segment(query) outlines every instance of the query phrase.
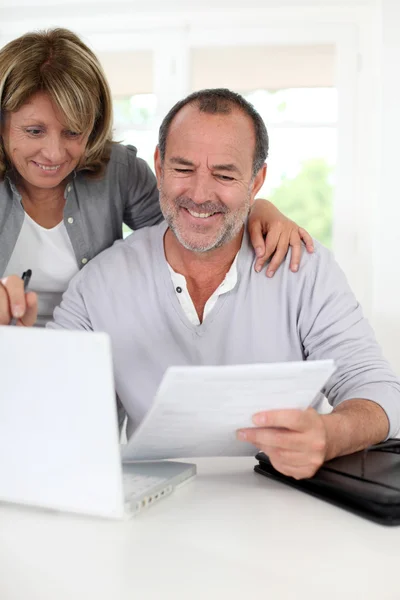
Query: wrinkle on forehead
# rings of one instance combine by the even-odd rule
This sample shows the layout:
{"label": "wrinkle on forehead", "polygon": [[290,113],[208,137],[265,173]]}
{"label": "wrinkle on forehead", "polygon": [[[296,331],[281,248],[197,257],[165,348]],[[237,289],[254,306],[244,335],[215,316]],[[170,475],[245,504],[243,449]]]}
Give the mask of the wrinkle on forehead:
{"label": "wrinkle on forehead", "polygon": [[207,166],[211,169],[219,170],[223,170],[231,172],[239,172],[239,168],[238,167],[235,163],[223,162],[217,163],[219,162],[211,162],[211,165],[207,159]]}
{"label": "wrinkle on forehead", "polygon": [[[236,164],[229,161],[231,157],[228,157],[227,162],[225,159],[225,155],[221,155],[221,162],[218,163],[218,158],[214,161],[209,162],[208,158],[206,159],[209,166],[213,168],[225,168],[232,171],[238,168]],[[195,162],[183,156],[172,156],[168,158],[169,162],[179,165],[191,167],[199,166]]]}
{"label": "wrinkle on forehead", "polygon": [[231,164],[240,165],[242,170],[247,170],[248,166],[252,167],[256,141],[253,123],[250,117],[238,110],[233,109],[228,115],[202,113],[194,106],[185,106],[176,116],[172,122],[168,134],[166,148],[167,154],[182,157],[195,163],[200,160],[205,162],[209,165],[218,164]]}
{"label": "wrinkle on forehead", "polygon": [[252,171],[253,157],[250,152],[247,159],[241,151],[235,147],[229,145],[225,148],[215,148],[215,144],[194,143],[190,142],[186,143],[183,138],[178,145],[172,144],[168,150],[173,151],[174,155],[166,157],[169,164],[185,167],[192,167],[198,169],[203,166],[209,170],[219,170],[244,175],[247,170]]}

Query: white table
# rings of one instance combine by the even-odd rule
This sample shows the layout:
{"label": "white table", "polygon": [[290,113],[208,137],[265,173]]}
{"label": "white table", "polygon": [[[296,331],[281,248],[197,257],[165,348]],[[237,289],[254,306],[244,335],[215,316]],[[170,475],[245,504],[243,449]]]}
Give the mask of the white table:
{"label": "white table", "polygon": [[400,527],[389,528],[372,523],[295,490],[256,474],[252,470],[255,459],[229,459],[198,460],[198,478],[128,522],[116,522],[4,505],[0,505],[0,600],[163,600],[223,600],[227,599],[316,600],[400,600]]}

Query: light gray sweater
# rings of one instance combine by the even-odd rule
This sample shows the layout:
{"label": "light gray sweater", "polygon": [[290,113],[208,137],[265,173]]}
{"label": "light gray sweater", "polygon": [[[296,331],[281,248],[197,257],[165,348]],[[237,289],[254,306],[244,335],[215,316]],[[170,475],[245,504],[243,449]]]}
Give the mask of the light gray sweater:
{"label": "light gray sweater", "polygon": [[184,314],[174,289],[164,252],[163,241],[166,223],[140,230],[94,258],[72,281],[54,315],[55,321],[48,327],[105,331],[111,336],[117,394],[128,415],[128,434],[138,425],[150,407],[165,370],[172,365],[216,365],[311,360],[333,358],[338,368],[322,391],[333,406],[347,399],[363,398],[375,401],[386,411],[390,422],[390,436],[396,435],[400,425],[400,384],[383,357],[374,335],[348,285],[342,272],[328,250],[316,242],[314,255],[303,254],[298,274],[288,269],[290,255],[272,279],[254,271],[254,254],[246,233],[238,257],[238,282],[233,290],[219,297],[215,306],[201,325],[192,325]]}

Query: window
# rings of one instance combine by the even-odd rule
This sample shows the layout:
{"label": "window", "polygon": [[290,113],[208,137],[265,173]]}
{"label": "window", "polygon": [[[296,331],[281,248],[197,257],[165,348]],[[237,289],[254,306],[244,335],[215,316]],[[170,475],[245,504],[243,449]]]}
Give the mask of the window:
{"label": "window", "polygon": [[[114,119],[114,128],[113,137],[116,141],[135,146],[138,151],[138,156],[144,159],[153,169],[153,155],[157,140],[159,121],[156,115],[157,105],[157,98],[153,91],[153,52],[149,50],[133,50],[131,51],[99,53],[99,57],[110,85],[113,97]],[[130,235],[131,229],[125,225],[123,225],[123,236]]]}
{"label": "window", "polygon": [[122,97],[117,97],[113,99],[114,109],[114,138],[122,143],[134,145],[138,150],[138,156],[146,160],[152,169],[154,150],[157,143],[159,120],[156,114],[156,110],[157,100],[155,94],[135,94],[137,95]]}
{"label": "window", "polygon": [[315,237],[327,246],[331,246],[332,238],[332,209],[336,155],[337,96],[336,88],[303,88],[301,89],[287,89],[274,91],[258,90],[243,94],[256,108],[266,123],[270,139],[270,147],[266,182],[259,195],[268,198],[285,214],[303,226]]}
{"label": "window", "polygon": [[[187,92],[207,87],[228,87],[241,93],[257,108],[266,123],[270,139],[267,180],[259,195],[272,200],[282,212],[303,226],[315,237],[327,246],[332,246],[332,221],[337,139],[337,91],[334,85],[335,46],[331,45],[271,46],[240,46],[199,47],[188,49],[190,56],[187,78]],[[109,53],[100,56],[111,85],[114,99],[115,140],[138,147],[138,153],[153,169],[153,154],[157,141],[158,129],[162,118],[157,107],[165,96],[161,88],[154,89],[154,54],[150,50]],[[160,79],[172,85],[170,76]]]}
{"label": "window", "polygon": [[329,247],[332,242],[332,210],[337,137],[337,91],[334,85],[335,48],[331,45],[272,46],[246,45],[197,48],[192,51],[191,72],[191,90],[209,87],[227,87],[239,92],[254,105],[266,123],[270,139],[267,180],[259,195],[273,201],[282,212],[303,226],[317,239]]}

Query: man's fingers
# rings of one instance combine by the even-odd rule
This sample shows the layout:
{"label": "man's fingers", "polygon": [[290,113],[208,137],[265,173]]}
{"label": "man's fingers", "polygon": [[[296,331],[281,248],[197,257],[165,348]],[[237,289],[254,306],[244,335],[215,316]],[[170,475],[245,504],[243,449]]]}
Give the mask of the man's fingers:
{"label": "man's fingers", "polygon": [[315,457],[310,457],[302,452],[296,452],[291,450],[281,449],[270,449],[266,448],[263,448],[263,452],[269,457],[270,461],[278,464],[286,465],[287,467],[300,468],[306,468],[311,465],[317,467],[319,466],[320,460]]}
{"label": "man's fingers", "polygon": [[282,461],[276,460],[270,458],[272,464],[275,469],[284,475],[292,477],[297,480],[308,478],[312,477],[320,467],[321,465],[320,463],[316,464],[310,464],[303,466],[296,466]]}
{"label": "man's fingers", "polygon": [[0,308],[0,314],[9,317],[8,322],[2,323],[7,325],[11,317],[20,318],[25,314],[26,305],[23,280],[19,277],[14,275],[1,279],[2,290],[2,294],[0,298],[1,305]]}
{"label": "man's fingers", "polygon": [[306,248],[309,253],[313,253],[314,251],[314,243],[312,238],[308,232],[303,228],[299,227],[298,230],[299,235],[305,244]]}
{"label": "man's fingers", "polygon": [[260,412],[253,415],[253,423],[259,427],[285,428],[289,430],[301,432],[305,431],[310,425],[311,420],[315,413],[317,414],[314,409],[301,410],[299,409],[279,409]]}
{"label": "man's fingers", "polygon": [[274,467],[282,473],[299,479],[312,476],[325,460],[327,443],[326,431],[320,416],[314,409],[310,408],[304,411],[296,409],[284,409],[259,412],[252,416],[255,427],[242,429],[237,432],[238,439],[249,442],[268,455]]}
{"label": "man's fingers", "polygon": [[[310,442],[307,436],[302,433],[291,431],[287,429],[279,428],[252,427],[239,430],[242,435],[240,438],[251,443],[259,448],[262,446],[264,451],[268,454],[270,450],[279,451],[285,451],[298,453],[308,450],[310,446]],[[315,450],[319,449],[318,444],[315,444]],[[264,449],[267,448],[268,452]]]}
{"label": "man's fingers", "polygon": [[38,308],[37,297],[36,293],[32,292],[28,292],[25,297],[26,301],[26,310],[24,316],[18,321],[18,325],[27,326],[33,326],[37,319],[37,312]]}

